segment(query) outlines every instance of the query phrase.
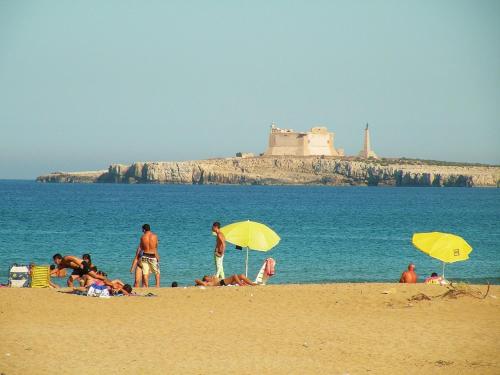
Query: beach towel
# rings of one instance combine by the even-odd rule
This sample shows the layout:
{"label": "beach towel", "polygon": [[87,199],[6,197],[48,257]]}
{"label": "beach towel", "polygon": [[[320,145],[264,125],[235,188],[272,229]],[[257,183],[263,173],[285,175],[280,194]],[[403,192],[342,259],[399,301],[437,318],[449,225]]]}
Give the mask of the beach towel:
{"label": "beach towel", "polygon": [[275,272],[275,260],[272,258],[267,258],[265,262],[265,271],[266,273],[269,277],[274,276]]}
{"label": "beach towel", "polygon": [[106,293],[102,294],[101,291],[96,291],[95,289],[91,292],[89,287],[89,291],[74,290],[70,291],[59,291],[59,293],[70,294],[78,295],[81,296],[100,297],[104,298],[117,297],[123,297],[121,296],[130,297],[157,297],[157,295],[150,292],[146,294],[140,294],[133,292],[129,295],[128,296],[123,294],[110,295],[108,289],[107,291],[107,295]]}
{"label": "beach towel", "polygon": [[274,276],[275,275],[275,271],[276,261],[272,258],[267,258],[264,262],[254,282],[257,284],[261,285],[265,285],[270,277]]}
{"label": "beach towel", "polygon": [[9,281],[8,285],[11,287],[18,288],[29,287],[29,267],[25,265],[19,265],[15,264],[10,268],[9,275]]}
{"label": "beach towel", "polygon": [[50,267],[48,266],[32,266],[31,269],[31,282],[30,284],[31,288],[46,288],[50,287]]}

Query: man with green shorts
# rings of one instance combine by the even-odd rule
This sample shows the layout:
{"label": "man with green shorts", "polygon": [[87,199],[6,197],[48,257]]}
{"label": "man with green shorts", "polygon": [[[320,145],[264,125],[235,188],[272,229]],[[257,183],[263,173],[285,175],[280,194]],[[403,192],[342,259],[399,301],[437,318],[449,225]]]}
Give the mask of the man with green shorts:
{"label": "man with green shorts", "polygon": [[223,234],[220,230],[220,222],[214,222],[212,226],[212,230],[216,235],[216,241],[215,245],[214,258],[216,270],[215,276],[220,279],[224,279],[225,275],[224,276],[223,261],[226,246],[225,243],[225,238]]}

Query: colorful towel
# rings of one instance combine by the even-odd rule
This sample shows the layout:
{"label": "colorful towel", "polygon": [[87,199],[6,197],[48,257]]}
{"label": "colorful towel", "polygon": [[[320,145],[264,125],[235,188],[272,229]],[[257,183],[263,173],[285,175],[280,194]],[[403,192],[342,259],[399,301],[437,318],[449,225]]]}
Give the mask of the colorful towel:
{"label": "colorful towel", "polygon": [[272,258],[267,258],[266,261],[265,272],[267,275],[268,276],[274,276],[275,274],[275,265],[276,263],[274,259]]}

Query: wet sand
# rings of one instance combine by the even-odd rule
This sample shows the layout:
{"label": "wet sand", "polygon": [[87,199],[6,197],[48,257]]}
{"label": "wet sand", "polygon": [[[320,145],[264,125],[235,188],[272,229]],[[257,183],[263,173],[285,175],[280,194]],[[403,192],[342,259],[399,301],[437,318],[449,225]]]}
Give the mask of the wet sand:
{"label": "wet sand", "polygon": [[[407,301],[419,292],[432,296],[447,291],[441,286],[384,284],[329,284],[325,285],[273,285],[262,287],[176,288],[149,289],[158,297],[119,297],[103,299],[61,294],[52,289],[0,289],[0,373],[7,375],[18,374],[339,374],[408,374],[416,373],[457,374],[500,374],[500,286],[492,286],[488,298],[481,300],[467,296],[456,299],[434,299],[430,301]],[[484,292],[487,286],[478,286]]]}

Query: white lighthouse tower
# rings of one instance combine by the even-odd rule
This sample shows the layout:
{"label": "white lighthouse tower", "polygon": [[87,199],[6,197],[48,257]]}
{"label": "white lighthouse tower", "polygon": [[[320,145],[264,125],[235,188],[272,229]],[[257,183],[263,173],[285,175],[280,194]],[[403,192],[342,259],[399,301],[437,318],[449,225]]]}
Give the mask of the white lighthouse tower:
{"label": "white lighthouse tower", "polygon": [[362,152],[361,150],[358,156],[361,158],[367,159],[369,158],[378,159],[378,157],[375,153],[371,148],[369,126],[370,125],[366,124],[364,139],[364,146]]}

